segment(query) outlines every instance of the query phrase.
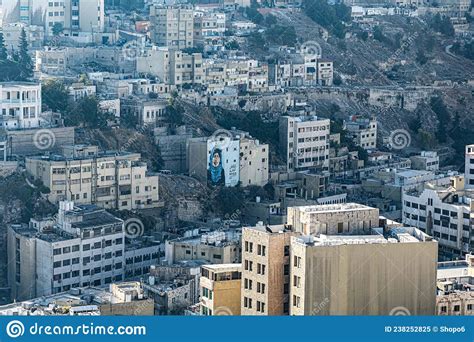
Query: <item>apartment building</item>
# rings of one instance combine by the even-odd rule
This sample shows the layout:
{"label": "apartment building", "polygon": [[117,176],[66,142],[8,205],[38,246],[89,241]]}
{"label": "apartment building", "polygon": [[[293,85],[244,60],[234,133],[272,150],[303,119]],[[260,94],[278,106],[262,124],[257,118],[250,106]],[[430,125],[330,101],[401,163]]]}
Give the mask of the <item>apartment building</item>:
{"label": "apartment building", "polygon": [[144,55],[137,58],[137,71],[140,73],[147,73],[157,76],[162,83],[169,85],[181,86],[185,84],[199,84],[203,83],[204,77],[203,61],[201,53],[187,53],[167,47],[157,47],[155,46],[151,49],[146,51]]}
{"label": "apartment building", "polygon": [[165,259],[168,265],[171,265],[182,261],[203,260],[213,264],[230,264],[240,262],[241,258],[241,243],[240,245],[241,234],[236,230],[224,230],[204,233],[200,233],[193,235],[166,241],[165,246]]}
{"label": "apartment building", "polygon": [[188,5],[177,5],[175,6],[150,6],[151,37],[152,41],[159,46],[164,46],[180,50],[193,47],[194,29],[194,11],[192,6]]}
{"label": "apartment building", "polygon": [[94,85],[89,85],[82,83],[73,83],[72,85],[68,87],[69,96],[73,101],[77,101],[86,97],[91,97],[96,95],[96,86]]}
{"label": "apartment building", "polygon": [[267,226],[260,223],[253,227],[244,227],[242,231],[242,252],[241,315],[287,315],[289,311],[290,263],[290,238],[295,234],[289,226],[281,225]]}
{"label": "apartment building", "polygon": [[226,29],[226,14],[221,12],[195,11],[194,16],[194,46],[216,45],[220,45],[219,42],[224,36]]}
{"label": "apartment building", "polygon": [[464,189],[464,179],[458,176],[453,178],[450,187],[432,185],[423,189],[416,189],[404,192],[402,198],[402,205],[403,207],[402,218],[403,223],[409,225],[417,227],[438,240],[440,249],[440,258],[444,260],[450,260],[462,257],[474,249],[474,239],[471,241],[472,229],[472,219],[474,216],[474,191]]}
{"label": "apartment building", "polygon": [[368,234],[372,228],[379,227],[379,210],[371,207],[356,203],[344,203],[342,204],[317,205],[292,207],[287,208],[287,223],[293,227],[294,231],[306,235],[311,235],[326,234],[330,235],[345,234]]}
{"label": "apartment building", "polygon": [[60,25],[64,30],[63,32],[65,36],[77,37],[85,33],[93,34],[94,33],[103,32],[105,23],[105,0],[63,0],[59,1],[48,1],[46,5],[46,10],[45,23],[48,36],[53,34],[53,27],[56,25]]}
{"label": "apartment building", "polygon": [[169,104],[168,100],[160,98],[151,100],[142,96],[137,97],[129,97],[121,100],[121,105],[123,113],[135,118],[138,126],[142,127],[153,128],[161,126],[166,119],[166,109]]}
{"label": "apartment building", "polygon": [[318,85],[323,86],[333,86],[334,72],[333,62],[328,60],[318,60],[317,63],[317,81]]}
{"label": "apartment building", "polygon": [[240,139],[240,183],[244,186],[256,185],[257,186],[263,186],[268,183],[269,173],[269,144],[262,144],[257,140],[250,137],[242,131]]}
{"label": "apartment building", "polygon": [[40,118],[42,101],[41,94],[41,84],[25,82],[13,82],[9,83],[0,83],[0,108],[1,112],[0,121],[0,127],[9,130],[29,128],[36,128],[40,126],[41,122]]}
{"label": "apartment building", "polygon": [[53,155],[38,157],[31,157],[26,159],[26,171],[36,180],[40,180],[42,184],[50,189],[48,198],[53,204],[63,200],[69,200],[81,204],[95,204],[103,208],[123,210],[131,210],[151,208],[160,206],[158,187],[158,176],[148,173],[147,164],[140,161],[140,154],[117,151],[99,152],[97,146],[72,145],[64,147],[61,155]]}
{"label": "apartment building", "polygon": [[242,270],[241,264],[219,264],[215,265],[204,265],[201,267],[200,288],[200,313],[207,316],[232,315],[240,315],[241,311],[241,286]]}
{"label": "apartment building", "polygon": [[33,9],[32,4],[32,0],[18,0],[19,12],[19,18],[21,23],[28,24],[26,25],[31,24],[31,16],[33,12],[32,9]]}
{"label": "apartment building", "polygon": [[21,36],[23,31],[25,32],[26,38],[29,48],[41,48],[44,43],[44,29],[42,26],[34,25],[29,25],[22,23],[10,23],[2,26],[2,31],[4,38],[4,45],[9,52],[13,50],[18,51]]}
{"label": "apartment building", "polygon": [[474,256],[471,254],[467,254],[464,260],[447,261],[438,263],[437,280],[436,315],[452,315],[461,316],[474,315],[474,295],[472,291],[474,284]]}
{"label": "apartment building", "polygon": [[13,225],[9,227],[7,239],[8,251],[8,264],[9,284],[12,290],[12,299],[23,300],[70,290],[72,288],[84,286],[99,286],[123,280],[124,253],[125,247],[123,221],[101,209],[94,206],[76,206],[71,202],[61,202],[57,218],[57,224],[39,229],[30,224],[29,226]]}
{"label": "apartment building", "polygon": [[140,96],[141,95],[148,95],[151,93],[162,95],[169,94],[171,93],[171,86],[166,84],[162,82],[158,82],[147,79],[135,79],[130,81],[132,88],[133,94]]}
{"label": "apartment building", "polygon": [[224,93],[226,87],[235,87],[243,91],[254,92],[256,93],[268,91],[269,81],[269,65],[253,59],[239,57],[237,58],[231,58],[223,60],[219,59],[204,59],[204,83],[207,87],[207,93],[212,95]]}
{"label": "apartment building", "polygon": [[235,185],[238,183],[244,187],[252,185],[257,185],[262,186],[268,183],[269,175],[269,148],[268,144],[262,144],[257,140],[253,138],[246,132],[235,130],[225,131],[225,136],[220,137],[198,138],[188,139],[186,162],[189,175],[194,177],[203,182],[208,181],[208,170],[209,158],[212,145],[225,147],[222,152],[222,157],[225,161],[223,164],[226,180],[226,184],[231,184]]}
{"label": "apartment building", "polygon": [[355,115],[349,117],[349,119],[344,121],[344,129],[353,140],[356,145],[365,149],[368,150],[376,149],[377,143],[377,121],[374,119],[370,119],[359,117]]}
{"label": "apartment building", "polygon": [[280,136],[280,146],[286,158],[287,172],[315,169],[325,171],[329,169],[329,149],[330,119],[322,119],[315,116],[302,116],[296,117],[288,116],[284,116],[280,118],[279,130]]}
{"label": "apartment building", "polygon": [[412,169],[419,170],[434,171],[438,171],[439,169],[439,157],[436,151],[423,151],[419,154],[421,155],[411,156],[410,158],[412,165]]}
{"label": "apartment building", "polygon": [[291,264],[290,315],[390,315],[397,314],[397,310],[413,315],[433,315],[435,311],[435,291],[437,248],[437,242],[416,228],[408,227],[371,229],[366,235],[325,235],[292,237],[291,242]]}
{"label": "apartment building", "polygon": [[467,145],[466,147],[465,160],[465,185],[466,189],[470,189],[468,190],[474,189],[474,145]]}

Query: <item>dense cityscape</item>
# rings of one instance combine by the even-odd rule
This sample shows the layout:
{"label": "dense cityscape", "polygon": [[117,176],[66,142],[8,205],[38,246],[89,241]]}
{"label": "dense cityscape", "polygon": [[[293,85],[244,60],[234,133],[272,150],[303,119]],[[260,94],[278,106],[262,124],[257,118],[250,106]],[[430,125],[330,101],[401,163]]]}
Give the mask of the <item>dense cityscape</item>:
{"label": "dense cityscape", "polygon": [[138,0],[0,0],[0,316],[224,316],[395,316],[474,315],[474,47],[473,2],[465,0]]}

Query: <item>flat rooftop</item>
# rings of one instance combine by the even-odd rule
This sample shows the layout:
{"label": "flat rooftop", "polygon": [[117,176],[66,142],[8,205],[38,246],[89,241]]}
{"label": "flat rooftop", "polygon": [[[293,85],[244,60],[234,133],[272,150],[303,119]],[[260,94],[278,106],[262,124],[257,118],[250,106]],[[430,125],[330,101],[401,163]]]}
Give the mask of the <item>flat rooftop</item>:
{"label": "flat rooftop", "polygon": [[470,271],[469,264],[467,260],[453,260],[455,261],[438,262],[437,277],[438,280],[443,279],[458,278],[465,277],[469,277],[470,273],[474,276],[474,270]]}
{"label": "flat rooftop", "polygon": [[303,211],[307,213],[311,213],[316,212],[320,213],[327,212],[339,212],[350,211],[361,210],[359,211],[366,210],[377,210],[377,209],[362,204],[356,203],[343,203],[339,204],[319,205],[302,206],[294,207],[296,210]]}
{"label": "flat rooftop", "polygon": [[258,224],[254,226],[245,227],[243,228],[250,229],[260,231],[273,234],[288,232],[291,232],[291,226],[282,224],[280,225],[270,225]]}
{"label": "flat rooftop", "polygon": [[[76,222],[71,223],[71,227],[74,228],[83,229],[112,224],[119,224],[123,222],[122,220],[114,216],[103,209],[90,205],[92,206],[87,206],[82,210],[75,210],[66,212],[65,216],[75,215],[76,216],[82,216],[82,221]],[[80,206],[78,208],[80,209],[84,206]]]}
{"label": "flat rooftop", "polygon": [[383,233],[383,228],[376,228],[372,229],[372,234],[362,235],[326,235],[322,234],[318,236],[303,236],[295,238],[297,242],[309,247],[321,247],[345,245],[381,244],[411,243],[415,243],[433,241],[433,239],[416,228],[412,227],[402,227],[400,228],[392,228],[385,236]]}
{"label": "flat rooftop", "polygon": [[233,264],[214,264],[204,265],[201,267],[217,272],[236,271],[241,270],[242,265],[240,263],[237,263]]}
{"label": "flat rooftop", "polygon": [[128,157],[132,156],[133,157],[137,156],[140,157],[140,154],[138,153],[129,152],[117,150],[118,151],[100,151],[95,155],[81,156],[69,157],[59,154],[36,156],[29,157],[26,159],[35,160],[42,160],[46,161],[57,162],[73,160],[87,160],[95,158],[119,157]]}

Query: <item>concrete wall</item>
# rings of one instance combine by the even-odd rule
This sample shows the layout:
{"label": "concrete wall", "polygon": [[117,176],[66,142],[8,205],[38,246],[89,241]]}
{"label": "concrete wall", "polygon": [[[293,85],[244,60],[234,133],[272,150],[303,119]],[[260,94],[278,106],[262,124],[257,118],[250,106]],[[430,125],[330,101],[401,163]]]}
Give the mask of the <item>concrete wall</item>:
{"label": "concrete wall", "polygon": [[291,297],[297,296],[301,298],[300,308],[290,304],[291,315],[389,315],[391,311],[399,307],[407,309],[411,315],[435,315],[436,293],[437,242],[373,244],[365,244],[330,246],[308,246],[292,242],[292,258],[301,256],[301,267],[295,267],[292,259],[292,276],[301,276],[301,283],[298,289],[292,282]]}
{"label": "concrete wall", "polygon": [[[42,154],[46,152],[61,152],[62,146],[74,144],[74,127],[62,127],[62,128],[34,129],[11,131],[7,131],[7,139],[9,148],[7,154],[12,155],[28,156]],[[41,145],[41,149],[37,147]]]}

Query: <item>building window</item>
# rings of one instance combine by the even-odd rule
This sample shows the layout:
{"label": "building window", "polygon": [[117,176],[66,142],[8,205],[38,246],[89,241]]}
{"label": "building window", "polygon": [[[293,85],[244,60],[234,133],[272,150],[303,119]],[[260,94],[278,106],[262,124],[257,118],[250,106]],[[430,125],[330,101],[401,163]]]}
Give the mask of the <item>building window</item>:
{"label": "building window", "polygon": [[301,268],[301,257],[295,256],[294,257],[294,267],[299,268]]}
{"label": "building window", "polygon": [[301,304],[300,301],[300,297],[295,295],[293,295],[293,306],[299,308],[300,308]]}

